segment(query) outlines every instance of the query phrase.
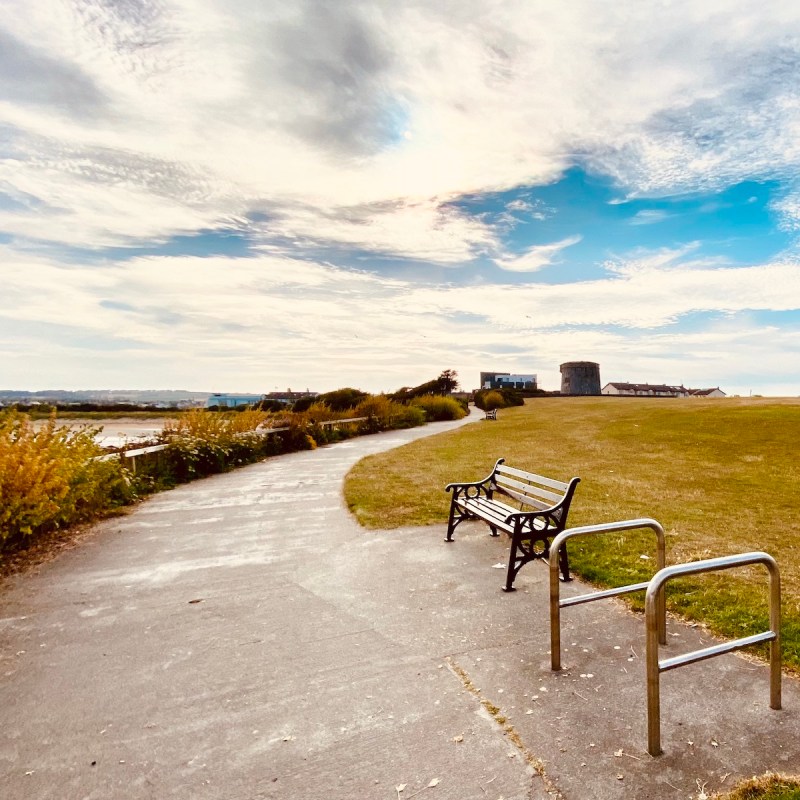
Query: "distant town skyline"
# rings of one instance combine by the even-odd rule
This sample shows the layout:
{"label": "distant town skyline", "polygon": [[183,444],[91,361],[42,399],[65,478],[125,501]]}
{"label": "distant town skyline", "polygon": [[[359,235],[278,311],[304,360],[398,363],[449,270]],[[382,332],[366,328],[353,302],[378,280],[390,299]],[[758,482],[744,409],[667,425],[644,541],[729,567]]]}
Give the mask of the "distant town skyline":
{"label": "distant town skyline", "polygon": [[260,393],[291,388],[326,391],[348,385],[375,392],[415,385],[453,368],[469,390],[484,370],[536,375],[542,389],[560,388],[559,364],[575,360],[599,362],[601,380],[722,388],[727,394],[800,395],[800,6],[790,1],[756,5],[742,0],[653,4],[581,0],[559,5],[522,0],[362,1],[162,0],[110,3],[105,0],[10,0],[0,18],[0,381],[8,389],[139,388]]}

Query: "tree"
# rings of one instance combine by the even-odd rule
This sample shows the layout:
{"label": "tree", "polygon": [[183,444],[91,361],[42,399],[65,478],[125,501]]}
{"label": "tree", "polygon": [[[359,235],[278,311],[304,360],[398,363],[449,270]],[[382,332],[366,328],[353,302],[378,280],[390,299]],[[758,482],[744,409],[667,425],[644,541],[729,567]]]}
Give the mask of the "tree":
{"label": "tree", "polygon": [[459,386],[459,383],[457,379],[457,373],[455,370],[445,369],[437,379],[440,387],[441,394],[449,394],[457,390]]}

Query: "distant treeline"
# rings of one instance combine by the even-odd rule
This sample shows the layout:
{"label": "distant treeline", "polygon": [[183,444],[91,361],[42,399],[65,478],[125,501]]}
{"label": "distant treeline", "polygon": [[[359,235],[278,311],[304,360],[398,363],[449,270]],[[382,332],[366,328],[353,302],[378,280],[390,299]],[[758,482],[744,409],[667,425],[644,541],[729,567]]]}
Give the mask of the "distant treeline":
{"label": "distant treeline", "polygon": [[41,414],[55,411],[58,415],[64,415],[73,412],[105,412],[109,413],[124,412],[147,412],[172,411],[176,410],[177,406],[159,407],[148,404],[124,403],[94,403],[90,402],[48,403],[20,403],[16,402],[8,405],[9,408],[14,408],[23,413]]}
{"label": "distant treeline", "polygon": [[[303,413],[316,404],[323,404],[336,413],[355,408],[369,397],[369,393],[350,387],[346,387],[315,396],[302,397],[291,406],[291,410],[296,413]],[[416,398],[431,396],[447,396],[458,388],[457,372],[448,369],[443,371],[437,378],[414,387],[404,387],[386,396],[389,401],[406,405]],[[288,409],[287,405],[274,400],[265,399],[253,407],[266,411],[278,411]]]}

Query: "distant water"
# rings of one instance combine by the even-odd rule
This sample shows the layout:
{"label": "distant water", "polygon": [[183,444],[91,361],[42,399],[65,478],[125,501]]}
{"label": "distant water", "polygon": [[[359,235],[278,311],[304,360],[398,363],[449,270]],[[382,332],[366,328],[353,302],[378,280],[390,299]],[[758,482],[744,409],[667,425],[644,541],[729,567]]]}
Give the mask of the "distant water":
{"label": "distant water", "polygon": [[150,441],[162,431],[166,422],[165,418],[159,418],[143,420],[122,418],[118,419],[92,420],[72,420],[65,418],[59,422],[70,429],[77,429],[85,427],[102,428],[101,432],[95,436],[97,442],[104,447],[119,447],[128,446],[133,448],[144,442]]}

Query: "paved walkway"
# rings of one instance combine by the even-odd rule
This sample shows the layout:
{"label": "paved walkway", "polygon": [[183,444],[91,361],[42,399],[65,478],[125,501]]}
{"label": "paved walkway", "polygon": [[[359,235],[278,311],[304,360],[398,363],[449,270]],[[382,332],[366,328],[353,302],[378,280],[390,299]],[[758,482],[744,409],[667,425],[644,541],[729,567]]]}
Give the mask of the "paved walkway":
{"label": "paved walkway", "polygon": [[[444,527],[365,532],[349,517],[341,497],[341,479],[359,458],[459,424],[445,423],[423,429],[366,437],[311,452],[288,455],[154,496],[125,518],[104,522],[84,545],[5,587],[0,599],[0,794],[5,800],[143,798],[334,800],[487,800],[622,798],[688,798],[730,786],[736,778],[769,770],[800,771],[800,694],[796,681],[784,680],[784,711],[769,710],[767,669],[732,654],[670,673],[662,678],[664,756],[652,760],[646,752],[643,620],[612,600],[564,610],[565,672],[549,672],[546,571],[539,563],[522,569],[514,595],[501,592],[506,543],[487,536],[483,525],[461,525],[454,544],[443,543]],[[700,630],[670,622],[670,651],[693,650],[706,638]],[[581,592],[576,581],[565,592]]]}

